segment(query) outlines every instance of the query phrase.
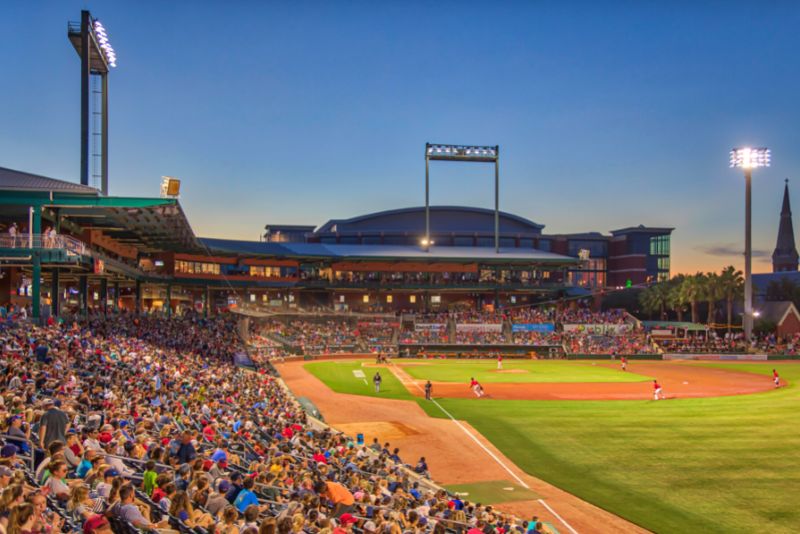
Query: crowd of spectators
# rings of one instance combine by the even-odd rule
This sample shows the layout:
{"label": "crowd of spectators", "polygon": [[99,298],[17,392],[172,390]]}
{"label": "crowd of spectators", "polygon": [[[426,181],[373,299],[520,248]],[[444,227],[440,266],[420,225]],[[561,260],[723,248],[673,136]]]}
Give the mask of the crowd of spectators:
{"label": "crowd of spectators", "polygon": [[156,318],[121,314],[107,319],[93,318],[89,322],[36,327],[25,321],[0,324],[0,385],[0,414],[6,435],[0,451],[0,530],[12,534],[81,531],[87,534],[156,529],[160,532],[240,534],[280,533],[345,534],[353,532],[383,534],[465,532],[526,533],[535,527],[494,509],[454,497],[426,482],[427,465],[424,459],[405,467],[398,450],[389,444],[360,445],[344,435],[312,423],[268,366],[257,372],[234,368],[228,356],[241,348],[232,319]]}
{"label": "crowd of spectators", "polygon": [[573,354],[614,355],[653,354],[658,352],[658,348],[651,342],[647,335],[638,332],[613,335],[605,335],[574,333],[564,333],[562,342],[567,353]]}

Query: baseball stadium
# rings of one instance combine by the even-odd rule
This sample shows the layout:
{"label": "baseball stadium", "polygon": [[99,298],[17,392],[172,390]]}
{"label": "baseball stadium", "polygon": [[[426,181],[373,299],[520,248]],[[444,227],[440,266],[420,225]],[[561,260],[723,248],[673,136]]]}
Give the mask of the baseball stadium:
{"label": "baseball stadium", "polygon": [[[117,60],[101,22],[86,11],[67,31],[82,66],[80,182],[0,167],[0,402],[2,453],[0,460],[0,517],[7,532],[161,533],[456,534],[663,532],[798,532],[800,517],[795,491],[800,483],[800,389],[800,314],[791,302],[763,303],[762,314],[775,318],[772,330],[746,333],[742,324],[743,276],[732,268],[700,277],[670,277],[670,223],[576,234],[548,233],[542,223],[499,209],[500,146],[425,144],[425,204],[294,226],[266,221],[259,241],[198,237],[180,204],[180,180],[165,177],[160,197],[109,196],[107,78]],[[489,164],[495,172],[495,208],[429,204],[428,185],[435,162]],[[101,86],[99,101],[89,93]]]}

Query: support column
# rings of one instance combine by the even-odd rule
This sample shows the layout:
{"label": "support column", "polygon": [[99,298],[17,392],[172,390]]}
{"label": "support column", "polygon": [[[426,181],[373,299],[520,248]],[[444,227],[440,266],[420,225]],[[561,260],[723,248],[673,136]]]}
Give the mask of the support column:
{"label": "support column", "polygon": [[101,143],[101,191],[103,195],[108,195],[108,141],[109,137],[108,132],[108,73],[106,72],[101,76],[102,84],[102,101],[101,118],[102,122]]}
{"label": "support column", "polygon": [[79,275],[79,290],[80,310],[83,317],[88,317],[88,275]]}
{"label": "support column", "polygon": [[120,288],[119,283],[120,282],[116,281],[113,288],[114,290],[114,301],[113,310],[116,312],[120,311],[119,310],[119,305],[121,297],[120,296]]}
{"label": "support column", "polygon": [[135,294],[135,313],[142,313],[141,292],[141,281],[136,279]]}
{"label": "support column", "polygon": [[41,302],[41,256],[39,251],[34,251],[32,255],[32,288],[31,292],[32,306],[32,317],[35,324],[40,324],[41,314],[40,306]]}
{"label": "support column", "polygon": [[203,304],[203,308],[204,318],[208,318],[210,314],[210,307],[211,303],[210,294],[210,288],[207,284],[204,289]]}
{"label": "support column", "polygon": [[56,319],[58,318],[60,311],[60,282],[59,278],[60,272],[58,267],[52,269],[51,278],[52,276],[51,289],[51,302],[52,300],[51,309],[53,318]]}
{"label": "support column", "polygon": [[108,308],[107,304],[108,296],[108,284],[106,278],[101,278],[100,286],[101,309],[104,316],[107,316]]}
{"label": "support column", "polygon": [[90,139],[90,89],[91,71],[90,50],[91,42],[90,29],[91,23],[89,11],[82,11],[81,26],[81,175],[80,177],[82,185],[89,185],[89,161]]}
{"label": "support column", "polygon": [[171,317],[172,313],[171,306],[171,294],[172,286],[171,284],[167,284],[166,295],[166,309],[167,317]]}

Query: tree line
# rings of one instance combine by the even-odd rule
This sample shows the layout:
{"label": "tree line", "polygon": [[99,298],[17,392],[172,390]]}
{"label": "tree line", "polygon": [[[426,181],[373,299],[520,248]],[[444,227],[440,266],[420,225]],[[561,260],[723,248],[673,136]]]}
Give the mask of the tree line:
{"label": "tree line", "polygon": [[707,311],[706,324],[715,323],[715,316],[719,304],[724,303],[728,330],[733,326],[733,304],[744,297],[744,280],[742,272],[729,265],[719,273],[709,272],[699,272],[693,275],[678,275],[667,281],[652,285],[639,292],[639,302],[644,312],[653,315],[657,314],[661,320],[666,320],[668,311],[674,312],[677,316],[678,321],[683,321],[684,314],[689,311],[692,323],[700,322],[698,308],[701,303],[707,303]]}

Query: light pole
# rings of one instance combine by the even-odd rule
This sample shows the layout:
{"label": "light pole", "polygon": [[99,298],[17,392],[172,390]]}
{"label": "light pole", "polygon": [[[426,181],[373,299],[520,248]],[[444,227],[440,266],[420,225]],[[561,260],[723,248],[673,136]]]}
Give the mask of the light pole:
{"label": "light pole", "polygon": [[743,328],[746,341],[750,342],[753,326],[752,283],[752,272],[751,268],[752,258],[751,229],[751,173],[753,168],[764,167],[769,167],[771,155],[769,149],[763,147],[759,148],[752,148],[745,147],[732,149],[730,153],[730,168],[744,168],[745,178],[745,289],[745,296],[743,322]]}

